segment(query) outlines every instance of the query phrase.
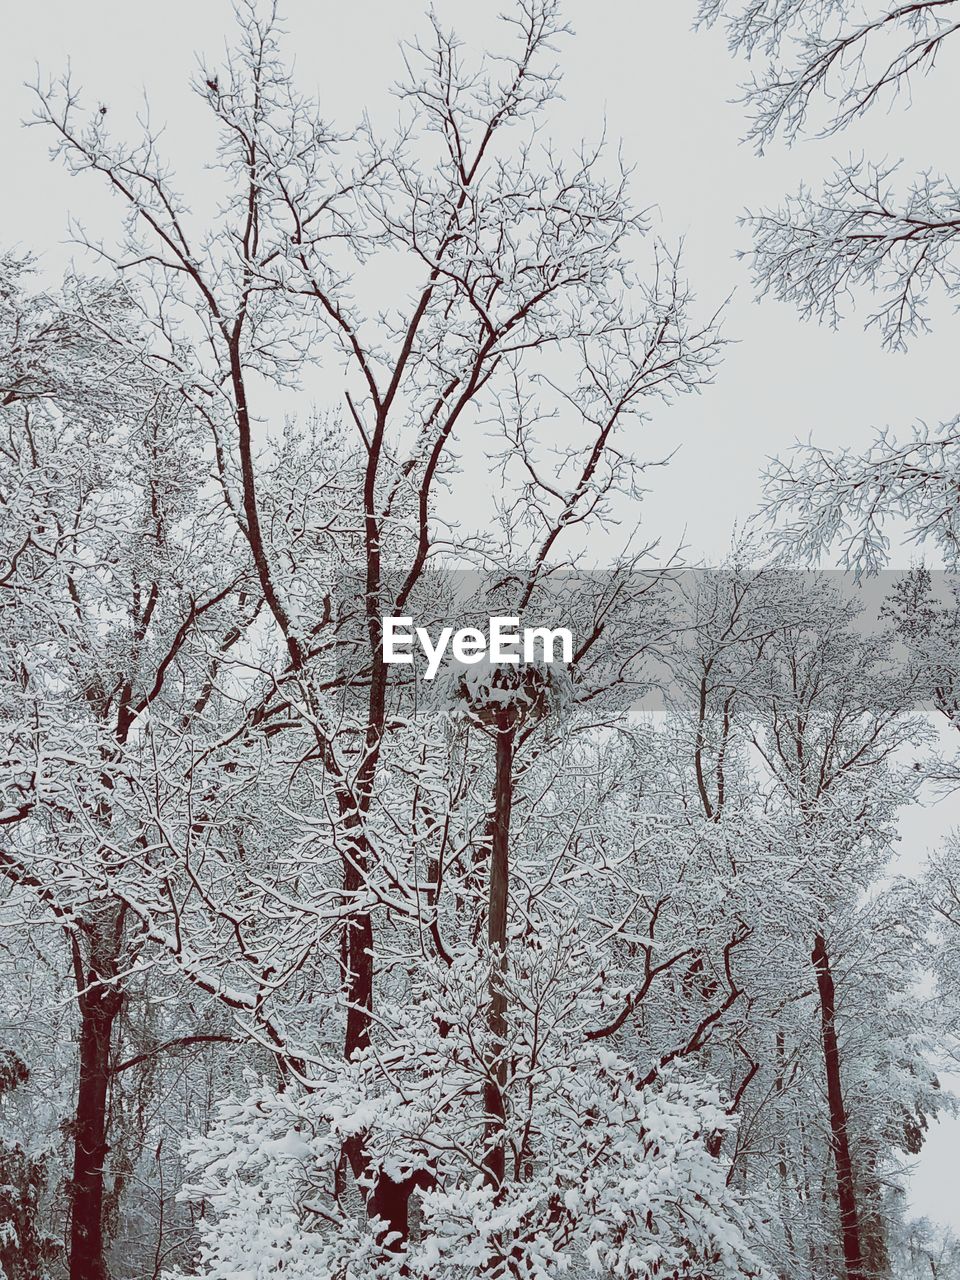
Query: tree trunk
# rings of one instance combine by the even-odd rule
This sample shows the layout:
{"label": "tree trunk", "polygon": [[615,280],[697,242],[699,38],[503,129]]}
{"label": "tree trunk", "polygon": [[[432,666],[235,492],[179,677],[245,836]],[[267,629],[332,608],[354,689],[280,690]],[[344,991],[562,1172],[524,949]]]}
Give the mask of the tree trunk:
{"label": "tree trunk", "polygon": [[[361,909],[348,916],[344,930],[342,951],[347,1009],[344,1048],[344,1057],[348,1060],[369,1046],[373,999],[373,927],[369,910]],[[364,871],[367,864],[366,851],[358,842],[350,849],[351,857],[344,869],[344,892],[347,899],[356,896],[364,887]]]}
{"label": "tree trunk", "polygon": [[861,1234],[855,1181],[849,1143],[846,1112],[843,1095],[838,1044],[835,1021],[835,989],[825,939],[817,933],[811,957],[815,968],[821,1010],[822,1032],[832,1149],[834,1157],[844,1260],[847,1280],[864,1280]]}
{"label": "tree trunk", "polygon": [[489,1054],[489,1076],[484,1087],[484,1105],[486,1117],[486,1153],[484,1161],[488,1181],[496,1190],[502,1186],[505,1172],[505,1147],[504,1143],[506,1067],[504,1055],[506,1032],[506,999],[502,980],[506,965],[506,933],[509,884],[509,840],[513,782],[512,777],[514,730],[513,726],[500,728],[496,735],[496,758],[491,848],[488,881],[488,941],[491,951],[490,999],[488,1021],[491,1040]]}
{"label": "tree trunk", "polygon": [[122,1003],[122,994],[113,987],[97,985],[99,980],[114,976],[115,965],[94,964],[84,973],[81,966],[77,975],[82,984],[78,994],[80,1016],[79,1077],[74,1126],[74,1167],[71,1188],[71,1222],[69,1264],[69,1280],[108,1280],[104,1252],[103,1212],[104,1206],[104,1164],[107,1152],[107,1103],[113,1026]]}

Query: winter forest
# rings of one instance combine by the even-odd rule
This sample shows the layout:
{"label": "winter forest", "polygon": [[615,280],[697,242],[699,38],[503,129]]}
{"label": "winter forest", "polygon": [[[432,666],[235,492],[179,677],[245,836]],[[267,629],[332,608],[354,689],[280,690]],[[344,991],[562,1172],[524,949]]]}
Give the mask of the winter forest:
{"label": "winter forest", "polygon": [[[644,168],[649,133],[670,128],[671,103],[623,119],[611,110],[558,127],[584,0],[501,0],[476,39],[465,0],[423,5],[392,53],[388,106],[353,113],[301,68],[300,3],[239,0],[206,49],[185,29],[193,81],[172,84],[195,146],[186,159],[149,106],[129,111],[70,64],[21,66],[16,112],[0,128],[71,182],[56,241],[0,243],[0,1271],[7,1280],[621,1280],[960,1280],[960,1226],[927,1215],[911,1191],[912,1168],[955,1117],[960,1076],[960,844],[946,815],[960,777],[960,425],[948,386],[895,422],[860,420],[853,398],[784,449],[759,446],[724,541],[691,549],[649,515],[681,445],[694,472],[698,446],[683,424],[735,441],[752,409],[714,410],[728,360],[765,361],[730,321],[745,300],[760,327],[796,322],[830,351],[850,330],[907,379],[936,333],[950,335],[960,284],[960,203],[945,132],[915,170],[892,150],[860,150],[865,120],[896,130],[929,86],[950,87],[960,0],[673,0],[692,50],[739,86],[735,100],[680,86],[702,116],[732,111],[744,158],[789,152],[796,180],[760,209],[739,198],[737,303],[697,279],[698,237],[666,219]],[[573,632],[571,661],[448,661],[437,676],[384,660],[384,618],[479,628],[496,615]],[[5,164],[5,200],[39,219],[44,198]],[[334,43],[330,55],[365,90],[364,48]],[[929,810],[937,834],[904,854],[904,830]],[[619,17],[641,43],[648,18],[618,0]]]}

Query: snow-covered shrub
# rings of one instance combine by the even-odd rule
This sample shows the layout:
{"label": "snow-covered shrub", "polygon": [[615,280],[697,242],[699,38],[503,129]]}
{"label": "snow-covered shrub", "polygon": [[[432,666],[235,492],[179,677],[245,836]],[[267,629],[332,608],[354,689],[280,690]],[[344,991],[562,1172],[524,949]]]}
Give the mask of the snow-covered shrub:
{"label": "snow-covered shrub", "polygon": [[[708,1153],[708,1139],[731,1123],[713,1086],[668,1073],[645,1085],[625,1058],[571,1030],[557,1031],[552,1001],[530,1002],[510,1045],[507,1177],[498,1191],[483,1178],[484,976],[482,965],[447,975],[413,1007],[393,1011],[394,1034],[386,1057],[374,1049],[350,1064],[332,1063],[311,1089],[254,1087],[247,1098],[222,1104],[210,1134],[189,1144],[193,1182],[184,1193],[204,1207],[198,1275],[208,1280],[361,1280],[412,1275],[425,1280],[472,1280],[477,1276],[605,1276],[658,1280],[723,1280],[761,1274],[747,1241],[749,1216],[726,1182],[727,1164]],[[363,1130],[371,1164],[363,1180],[372,1185],[380,1177],[415,1185],[410,1239],[403,1253],[392,1252],[379,1222],[367,1220],[355,1196],[337,1199],[335,1170],[344,1139]]]}

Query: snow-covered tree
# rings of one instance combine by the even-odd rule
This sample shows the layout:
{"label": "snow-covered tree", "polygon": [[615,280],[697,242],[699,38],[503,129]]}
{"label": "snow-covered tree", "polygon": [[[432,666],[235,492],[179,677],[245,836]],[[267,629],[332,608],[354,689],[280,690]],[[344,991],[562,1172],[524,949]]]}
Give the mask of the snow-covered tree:
{"label": "snow-covered tree", "polygon": [[[294,88],[274,8],[242,2],[235,45],[223,64],[201,62],[193,89],[216,130],[214,217],[198,218],[153,135],[82,105],[69,80],[38,85],[37,120],[78,180],[105,182],[125,211],[121,243],[90,239],[98,273],[42,288],[23,261],[5,258],[0,333],[0,562],[3,924],[44,951],[43,998],[78,1015],[77,1075],[48,1098],[42,1147],[15,1167],[14,1230],[38,1249],[69,1190],[70,1280],[102,1280],[111,1271],[205,1277],[624,1276],[664,1280],[883,1274],[900,1150],[914,1151],[936,1106],[925,1004],[911,999],[929,894],[879,884],[901,806],[916,780],[897,755],[915,735],[920,662],[894,663],[886,637],[860,635],[852,607],[796,574],[731,568],[690,578],[646,565],[637,538],[643,423],[652,406],[709,383],[722,345],[714,317],[699,319],[675,254],[653,240],[618,154],[600,145],[564,154],[546,141],[566,28],[554,0],[520,0],[507,11],[497,56],[477,60],[433,17],[402,63],[398,127],[334,128],[316,100]],[[426,626],[502,616],[572,628],[570,661],[444,667],[435,681],[383,659],[384,618],[411,615]],[[458,500],[475,482],[460,456],[492,425],[499,490],[471,529]],[[38,1036],[8,1110],[21,1127],[45,1080]],[[594,572],[588,538],[623,521],[625,550]],[[281,415],[309,376],[327,401]],[[73,1176],[42,1181],[70,1143]]]}
{"label": "snow-covered tree", "polygon": [[[885,345],[899,351],[928,329],[937,300],[957,301],[960,245],[960,196],[955,175],[932,168],[914,176],[902,174],[902,164],[887,157],[861,155],[844,159],[819,191],[806,183],[780,207],[752,216],[754,274],[759,290],[794,304],[801,314],[835,326],[862,298],[867,304],[866,322],[877,329]],[[865,4],[852,0],[767,0],[760,4],[731,0],[700,0],[699,21],[724,25],[732,51],[747,55],[756,70],[744,93],[751,138],[760,151],[776,137],[837,136],[869,112],[906,106],[913,80],[934,72],[960,28],[960,9],[955,0]],[[888,560],[890,518],[904,520],[918,541],[927,542],[950,564],[956,563],[960,515],[956,498],[960,437],[957,417],[934,426],[919,422],[901,439],[884,427],[866,452],[808,444],[772,466],[768,510],[782,518],[784,542],[812,558],[833,545],[849,566],[873,570]]]}

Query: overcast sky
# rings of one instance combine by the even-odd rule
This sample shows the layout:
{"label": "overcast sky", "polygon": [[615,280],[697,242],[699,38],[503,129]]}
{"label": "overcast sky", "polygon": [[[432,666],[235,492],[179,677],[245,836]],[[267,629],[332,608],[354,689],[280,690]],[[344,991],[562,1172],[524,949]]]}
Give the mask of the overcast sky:
{"label": "overcast sky", "polygon": [[[552,133],[559,143],[597,136],[605,121],[608,135],[623,137],[625,156],[635,165],[634,200],[656,208],[657,231],[669,242],[684,239],[686,273],[707,310],[731,296],[725,326],[731,344],[712,388],[658,413],[648,429],[651,458],[681,446],[669,469],[654,472],[643,523],[670,548],[685,540],[690,558],[713,564],[722,558],[735,526],[757,508],[765,459],[810,436],[822,444],[862,445],[876,426],[907,427],[919,418],[934,422],[955,414],[956,324],[950,316],[906,355],[888,355],[855,316],[835,333],[801,321],[784,305],[753,300],[747,265],[735,256],[749,241],[737,218],[828,172],[832,155],[864,150],[873,157],[904,158],[910,170],[941,166],[953,157],[956,124],[949,88],[959,69],[944,58],[934,76],[916,85],[909,111],[876,114],[839,139],[774,149],[761,159],[740,142],[744,120],[733,100],[745,68],[730,60],[719,32],[691,34],[694,0],[570,0],[565,8],[576,34],[563,45],[564,99],[554,107]],[[0,135],[4,178],[0,212],[0,246],[40,252],[50,273],[59,272],[75,251],[67,243],[68,213],[108,239],[117,224],[117,208],[91,178],[71,179],[48,159],[45,134],[20,127],[33,108],[26,82],[63,71],[68,61],[92,104],[106,103],[118,134],[149,97],[154,123],[167,122],[166,151],[175,160],[181,190],[189,191],[204,160],[209,128],[203,107],[186,88],[199,49],[216,55],[230,26],[229,0],[36,0],[6,13],[0,49]],[[302,87],[319,86],[327,115],[346,127],[365,109],[386,125],[395,113],[388,89],[401,72],[396,43],[422,29],[423,0],[287,0],[283,6]],[[960,1226],[954,1165],[960,1127],[951,1123],[930,1139],[912,1187],[916,1210]],[[436,12],[475,48],[492,44],[497,5],[468,0],[437,0]],[[935,813],[912,813],[904,823],[906,854],[912,865],[957,815],[942,805]]]}

